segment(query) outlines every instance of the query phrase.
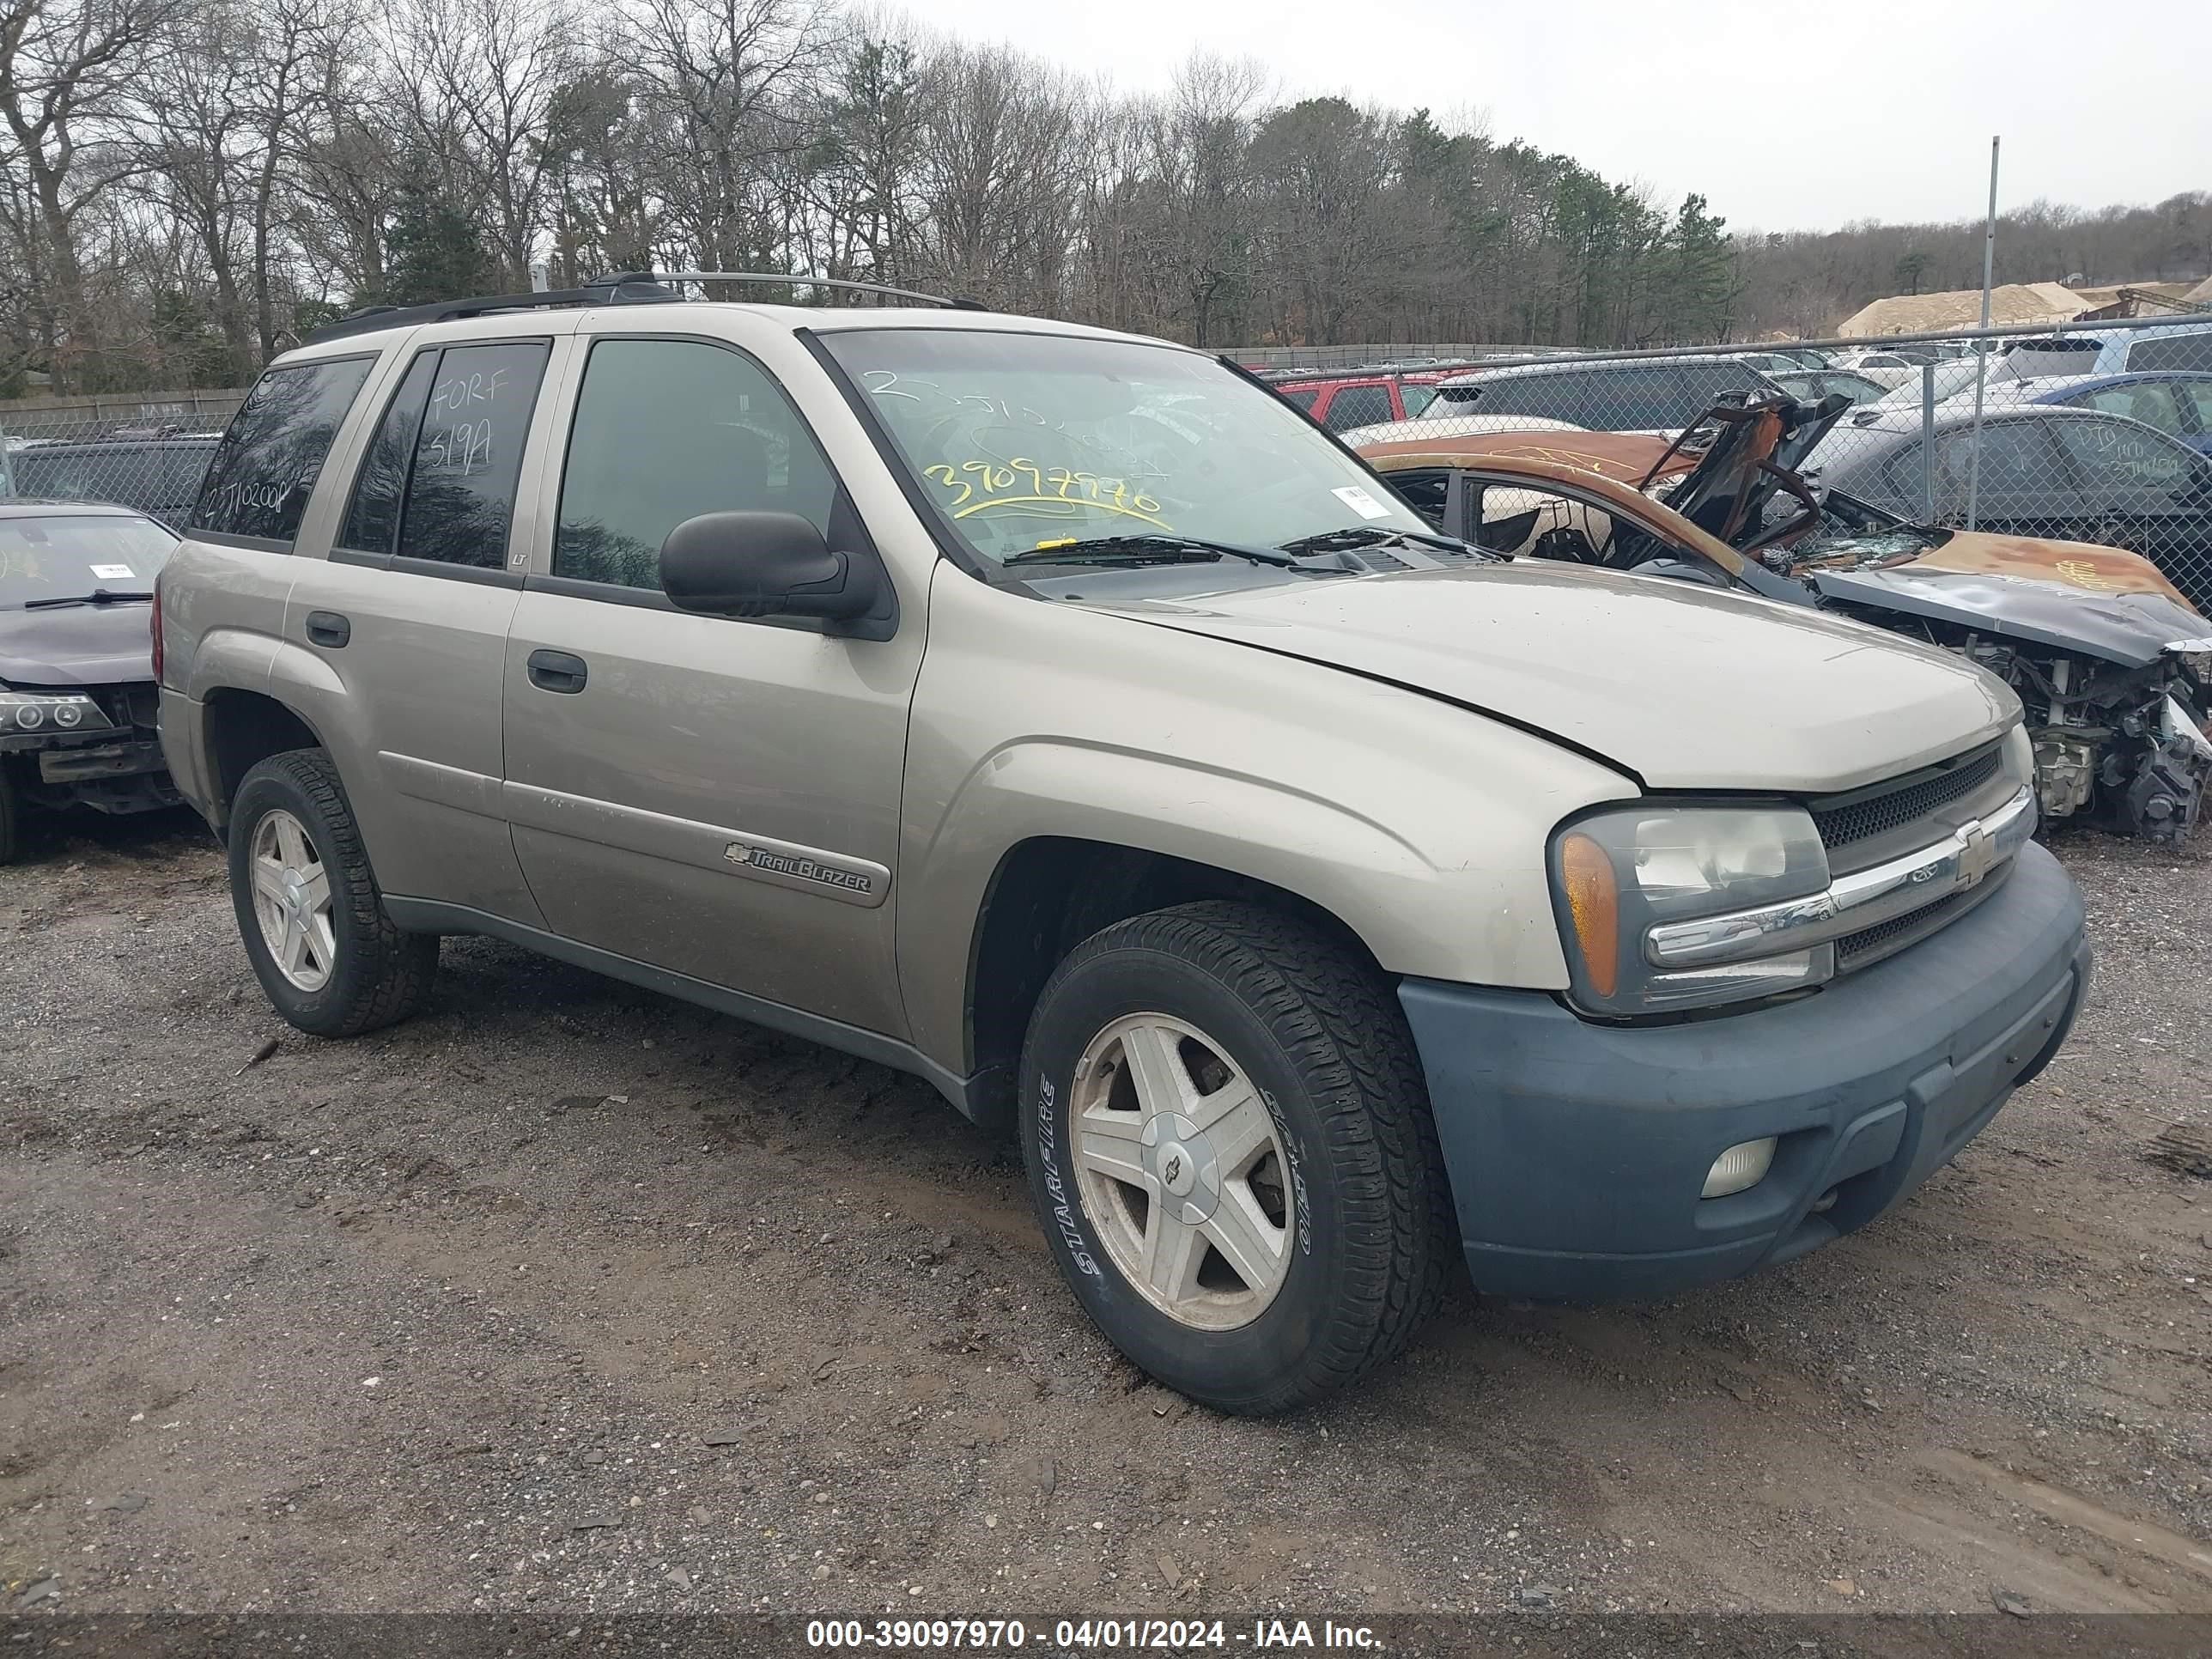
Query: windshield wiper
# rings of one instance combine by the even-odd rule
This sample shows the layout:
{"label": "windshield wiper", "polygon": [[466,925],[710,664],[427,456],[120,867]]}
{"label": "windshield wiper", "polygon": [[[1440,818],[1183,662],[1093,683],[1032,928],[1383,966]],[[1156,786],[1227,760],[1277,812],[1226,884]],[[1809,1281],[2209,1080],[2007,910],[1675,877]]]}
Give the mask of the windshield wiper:
{"label": "windshield wiper", "polygon": [[146,592],[122,592],[97,586],[88,595],[31,599],[24,602],[24,610],[94,604],[104,604],[124,601],[150,601],[152,594]]}
{"label": "windshield wiper", "polygon": [[1241,557],[1257,564],[1288,568],[1299,568],[1296,559],[1270,550],[1176,533],[1121,535],[1069,540],[1017,553],[1000,562],[1005,568],[1031,564],[1140,564],[1214,562],[1227,556]]}
{"label": "windshield wiper", "polygon": [[1509,556],[1447,536],[1369,526],[1361,526],[1321,532],[1280,544],[1280,550],[1297,556],[1340,551],[1351,551],[1390,544],[1404,544],[1468,556],[1502,559]]}

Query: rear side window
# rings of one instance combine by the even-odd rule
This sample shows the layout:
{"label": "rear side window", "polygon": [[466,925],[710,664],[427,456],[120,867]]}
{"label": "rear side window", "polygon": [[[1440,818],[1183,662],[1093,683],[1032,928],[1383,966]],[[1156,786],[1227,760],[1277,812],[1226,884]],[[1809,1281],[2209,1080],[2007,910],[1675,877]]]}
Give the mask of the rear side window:
{"label": "rear side window", "polygon": [[2182,335],[2160,337],[2134,342],[2126,356],[2126,368],[2130,371],[2187,370],[2212,370],[2212,331]]}
{"label": "rear side window", "polygon": [[218,446],[189,522],[192,531],[290,544],[332,442],[364,383],[374,358],[360,356],[269,370],[252,387]]}
{"label": "rear side window", "polygon": [[2176,396],[2185,413],[2193,415],[2193,430],[2199,433],[2212,433],[2212,380],[2191,380],[2176,383]]}
{"label": "rear side window", "polygon": [[2141,421],[2166,433],[2180,430],[2181,417],[2170,385],[2151,381],[2096,388],[2066,400],[2075,405]]}
{"label": "rear side window", "polygon": [[550,343],[532,342],[447,349],[434,377],[413,455],[395,555],[399,556],[483,568],[502,568],[525,441],[550,350]]}
{"label": "rear side window", "polygon": [[391,401],[362,465],[337,544],[348,550],[477,569],[502,570],[525,442],[550,354],[550,341],[535,340],[426,349],[416,359]]}
{"label": "rear side window", "polygon": [[1289,390],[1280,393],[1285,398],[1302,410],[1310,412],[1314,409],[1320,394],[1320,389],[1310,387]]}
{"label": "rear side window", "polygon": [[2099,507],[2144,507],[2166,505],[2172,491],[2190,483],[2202,466],[2189,449],[2154,431],[2113,421],[2069,421],[2059,428],[2059,438],[2078,477],[2082,498]]}
{"label": "rear side window", "polygon": [[1340,387],[1332,399],[1323,421],[1327,429],[1337,433],[1359,427],[1391,422],[1394,416],[1387,388],[1376,386]]}
{"label": "rear side window", "polygon": [[410,459],[441,352],[432,349],[417,356],[388,405],[362,465],[337,545],[346,550],[389,555],[395,544]]}

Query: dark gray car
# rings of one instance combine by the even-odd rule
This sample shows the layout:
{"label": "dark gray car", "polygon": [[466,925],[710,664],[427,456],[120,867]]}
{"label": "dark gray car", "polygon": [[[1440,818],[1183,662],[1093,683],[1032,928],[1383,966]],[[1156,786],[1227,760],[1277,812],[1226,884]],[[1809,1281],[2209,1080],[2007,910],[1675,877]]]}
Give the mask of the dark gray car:
{"label": "dark gray car", "polygon": [[1559,420],[1591,429],[1611,431],[1676,431],[1690,426],[1725,396],[1746,398],[1775,392],[1775,384],[1755,367],[1733,358],[1699,356],[1528,364],[1466,374],[1442,382],[1422,419],[1437,420],[1477,415],[1516,415]]}
{"label": "dark gray car", "polygon": [[120,436],[87,441],[33,444],[20,449],[11,458],[15,491],[27,498],[107,503],[133,509],[173,528],[180,528],[188,518],[221,434],[210,433],[152,436]]}
{"label": "dark gray car", "polygon": [[0,501],[0,865],[17,855],[21,806],[130,813],[178,804],[161,756],[149,617],[154,580],[177,544],[174,534],[139,513],[90,503]]}
{"label": "dark gray car", "polygon": [[1985,411],[1978,443],[1971,412],[1942,408],[1936,416],[1931,480],[1918,412],[1908,410],[1832,433],[1813,461],[1824,483],[1902,517],[1921,517],[1926,489],[1932,481],[1936,520],[1964,523],[1970,492],[1974,498],[1976,529],[1997,534],[2123,547],[2148,558],[2199,610],[2212,611],[2212,462],[2145,423],[2100,411],[2052,405],[2030,405]]}

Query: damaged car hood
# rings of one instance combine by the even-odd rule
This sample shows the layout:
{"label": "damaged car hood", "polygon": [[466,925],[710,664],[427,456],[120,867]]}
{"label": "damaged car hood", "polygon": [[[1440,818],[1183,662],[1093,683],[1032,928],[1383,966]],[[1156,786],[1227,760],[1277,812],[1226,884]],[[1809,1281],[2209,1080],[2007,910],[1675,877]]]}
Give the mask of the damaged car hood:
{"label": "damaged car hood", "polygon": [[1524,562],[1291,582],[1194,597],[1102,605],[1144,620],[1323,664],[1428,694],[1557,738],[1620,766],[1652,787],[1818,793],[1856,787],[1958,753],[1998,733],[2019,716],[2018,700],[1999,682],[1952,654],[1899,641],[1856,623],[1715,589],[1550,562]]}
{"label": "damaged car hood", "polygon": [[2212,626],[2188,607],[2154,592],[2089,593],[2058,583],[1997,574],[1961,574],[1915,562],[1891,568],[1847,571],[1809,571],[1804,574],[1822,596],[1845,603],[1960,624],[1996,635],[2103,659],[2125,667],[2147,666],[2173,644],[2203,639]]}
{"label": "damaged car hood", "polygon": [[[1863,561],[1834,555],[1799,566],[1796,574],[1828,599],[1970,627],[1995,635],[2100,658],[2130,668],[2147,665],[2176,643],[2202,640],[2212,628],[2163,574],[2140,556],[2119,549],[2080,543],[1900,526],[1893,539],[1934,544],[1899,556]],[[1859,538],[1869,551],[1878,551],[1883,537]]]}
{"label": "damaged car hood", "polygon": [[153,679],[147,602],[125,601],[27,610],[0,609],[0,682],[18,685],[88,686]]}

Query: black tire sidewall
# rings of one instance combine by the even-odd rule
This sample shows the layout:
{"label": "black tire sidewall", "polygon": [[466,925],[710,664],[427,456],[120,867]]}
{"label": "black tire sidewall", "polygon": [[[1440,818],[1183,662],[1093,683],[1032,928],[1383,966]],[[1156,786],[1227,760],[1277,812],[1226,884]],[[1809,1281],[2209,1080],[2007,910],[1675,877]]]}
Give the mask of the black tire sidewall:
{"label": "black tire sidewall", "polygon": [[[1041,1000],[1024,1051],[1018,1122],[1032,1192],[1054,1258],[1094,1323],[1139,1367],[1179,1391],[1225,1410],[1264,1412],[1303,1401],[1308,1358],[1327,1325],[1346,1267],[1345,1169],[1324,1154],[1323,1124],[1307,1080],[1260,1014],[1231,987],[1194,963],[1158,950],[1134,947],[1103,951],[1073,966]],[[1253,1322],[1231,1331],[1194,1330],[1159,1310],[1123,1277],[1082,1202],[1069,1146],[1074,1068],[1091,1042],[1114,1020],[1150,1012],[1188,1021],[1225,1049],[1261,1092],[1283,1141],[1296,1212],[1289,1275],[1269,1305]]]}
{"label": "black tire sidewall", "polygon": [[[323,808],[292,774],[289,754],[261,763],[247,775],[233,801],[228,836],[228,874],[239,930],[251,964],[269,1000],[289,1024],[312,1033],[337,1035],[346,1030],[349,1014],[372,988],[365,982],[374,971],[374,949],[363,937],[353,900],[351,875],[339,853],[340,840]],[[251,861],[254,832],[271,811],[288,811],[301,824],[332,885],[332,930],[337,955],[335,969],[319,991],[306,992],[291,983],[268,951],[252,902]]]}

